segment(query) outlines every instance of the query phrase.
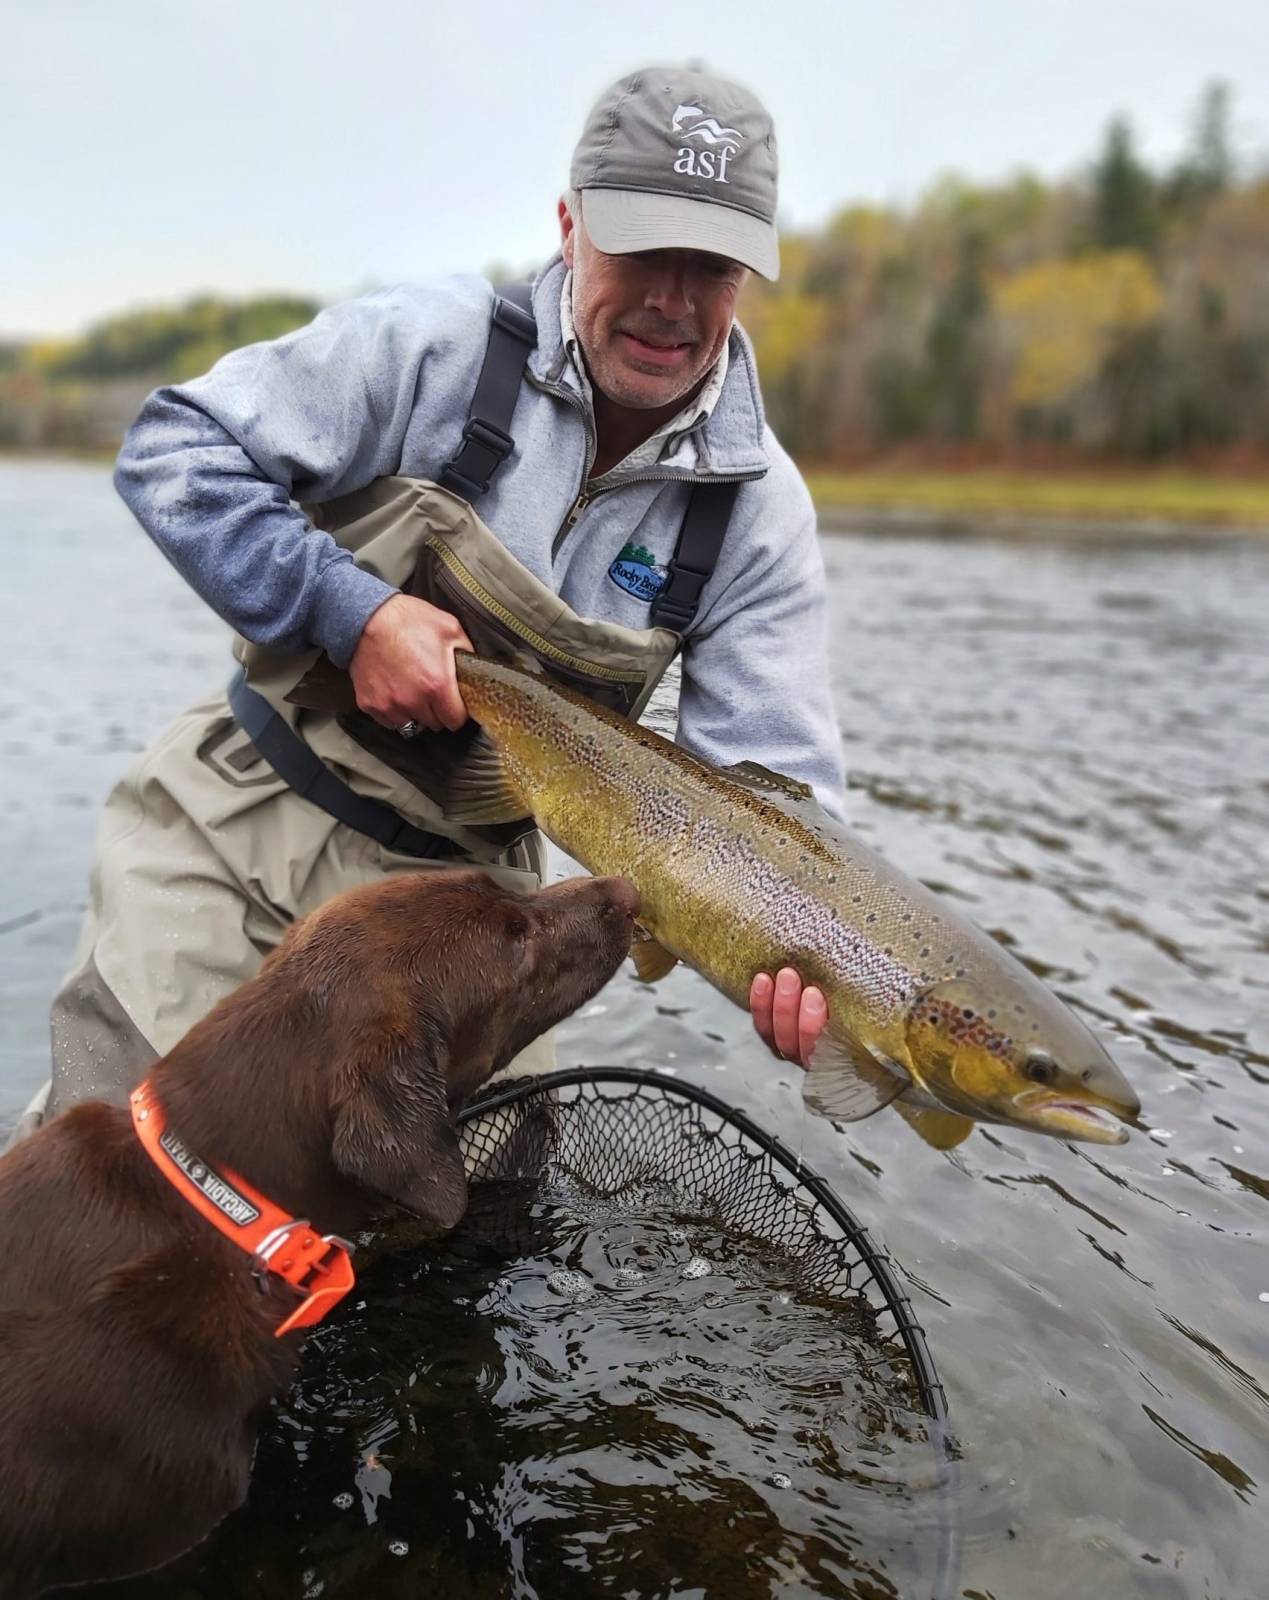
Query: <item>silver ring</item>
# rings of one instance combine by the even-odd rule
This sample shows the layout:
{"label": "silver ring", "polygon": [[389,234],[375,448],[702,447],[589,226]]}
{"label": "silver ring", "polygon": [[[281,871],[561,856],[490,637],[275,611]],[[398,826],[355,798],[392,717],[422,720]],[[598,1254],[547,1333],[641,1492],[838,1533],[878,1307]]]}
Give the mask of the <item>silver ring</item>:
{"label": "silver ring", "polygon": [[397,731],[401,737],[407,740],[415,738],[423,731],[420,724],[412,719],[399,726]]}

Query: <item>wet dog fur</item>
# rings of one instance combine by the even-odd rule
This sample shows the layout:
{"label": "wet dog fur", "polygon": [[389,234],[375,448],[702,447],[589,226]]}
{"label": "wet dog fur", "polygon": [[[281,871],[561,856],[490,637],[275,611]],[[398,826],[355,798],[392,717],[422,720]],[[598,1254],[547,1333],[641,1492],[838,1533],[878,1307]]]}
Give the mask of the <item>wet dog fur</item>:
{"label": "wet dog fur", "polygon": [[[291,1379],[303,1334],[273,1334],[297,1301],[278,1279],[259,1289],[246,1255],[199,1216],[143,1153],[126,1108],[93,1101],[70,1109],[0,1159],[0,1483],[0,1598],[29,1600],[48,1588],[153,1570],[195,1544],[245,1498],[259,1411]],[[465,1099],[523,1048],[600,989],[629,949],[635,892],[624,880],[577,879],[522,897],[474,870],[412,873],[340,895],[295,925],[258,974],[221,1003],[152,1068],[151,1079],[173,1131],[210,1166],[230,1169],[320,1232],[351,1236],[384,1215],[406,1215],[441,1231],[461,1217],[467,1183],[452,1116]]]}

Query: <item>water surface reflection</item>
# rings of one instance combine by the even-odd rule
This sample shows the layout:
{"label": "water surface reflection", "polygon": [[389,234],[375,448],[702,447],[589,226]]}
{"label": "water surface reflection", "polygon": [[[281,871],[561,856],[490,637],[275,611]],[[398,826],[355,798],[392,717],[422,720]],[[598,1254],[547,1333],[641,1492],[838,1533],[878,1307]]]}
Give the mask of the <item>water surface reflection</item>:
{"label": "water surface reflection", "polygon": [[[1269,658],[1265,630],[1269,544],[1068,547],[851,536],[827,541],[834,681],[850,773],[850,819],[863,837],[1005,940],[1100,1032],[1143,1097],[1145,1133],[1111,1152],[983,1128],[951,1155],[933,1155],[887,1113],[840,1135],[804,1116],[792,1075],[766,1059],[739,1012],[682,969],[651,990],[625,973],[564,1029],[560,1064],[644,1062],[700,1079],[758,1116],[816,1164],[895,1251],[935,1347],[961,1442],[966,1596],[1037,1600],[1093,1595],[1250,1599],[1264,1593],[1269,1369],[1269,1103]],[[129,753],[225,668],[221,630],[130,526],[101,469],[7,465],[0,470],[7,670],[0,684],[4,885],[0,911],[0,1115],[10,1119],[45,1069],[45,1006],[74,939],[96,804]]]}

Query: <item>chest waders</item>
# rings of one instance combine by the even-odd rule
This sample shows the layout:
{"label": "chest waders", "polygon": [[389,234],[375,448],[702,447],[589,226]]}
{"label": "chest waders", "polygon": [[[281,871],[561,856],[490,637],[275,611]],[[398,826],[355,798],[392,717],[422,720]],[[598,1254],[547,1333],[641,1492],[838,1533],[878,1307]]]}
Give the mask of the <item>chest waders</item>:
{"label": "chest waders", "polygon": [[[537,338],[526,285],[514,285],[495,295],[489,342],[458,452],[434,482],[388,477],[330,503],[305,508],[313,522],[386,581],[457,616],[479,654],[500,657],[530,652],[550,676],[624,716],[637,717],[679,649],[721,550],[738,483],[703,484],[693,487],[664,585],[650,607],[650,629],[635,629],[580,617],[508,552],[472,510],[514,448],[510,427],[525,364]],[[456,733],[426,733],[409,741],[357,710],[349,677],[317,652],[301,660],[276,654],[239,640],[235,651],[244,669],[229,687],[230,707],[265,759],[298,792],[352,828],[419,858],[451,857],[459,848],[481,857],[491,845],[503,848],[531,828],[531,822],[461,829],[444,818],[442,776],[459,763],[479,732],[472,724]],[[350,741],[374,760],[353,760]],[[331,769],[352,767],[346,782]]]}
{"label": "chest waders", "polygon": [[[171,1048],[196,1020],[253,973],[294,920],[341,890],[397,873],[476,863],[502,882],[535,889],[543,876],[546,849],[530,822],[466,828],[445,818],[439,779],[479,735],[475,726],[407,741],[356,710],[349,679],[322,655],[270,652],[239,638],[234,647],[241,669],[226,695],[215,695],[179,717],[125,774],[108,799],[99,826],[89,904],[75,957],[52,1006],[53,1085],[37,1099],[18,1132],[84,1098],[125,1100],[155,1057]],[[664,587],[643,630],[581,618],[505,549],[472,509],[514,447],[509,429],[525,364],[537,338],[525,285],[495,295],[488,346],[458,451],[435,482],[391,477],[308,511],[313,522],[389,583],[455,613],[481,653],[532,652],[558,679],[625,715],[637,716],[682,643],[721,547],[737,484],[701,484],[692,492]],[[555,1057],[550,1034],[512,1063],[507,1075],[551,1069]]]}

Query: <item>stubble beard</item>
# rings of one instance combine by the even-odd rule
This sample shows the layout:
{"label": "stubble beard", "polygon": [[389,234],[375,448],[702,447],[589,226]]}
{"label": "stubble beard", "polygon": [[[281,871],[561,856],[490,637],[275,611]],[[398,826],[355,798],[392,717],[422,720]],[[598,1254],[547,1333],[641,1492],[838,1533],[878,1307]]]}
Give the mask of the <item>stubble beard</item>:
{"label": "stubble beard", "polygon": [[[626,361],[612,348],[606,349],[597,361],[585,340],[579,338],[591,379],[609,400],[631,409],[654,410],[683,401],[700,383],[706,371],[694,349],[693,359],[681,374],[676,374],[672,380],[657,372],[645,372]],[[615,332],[610,337],[610,345],[615,344],[621,335]]]}

